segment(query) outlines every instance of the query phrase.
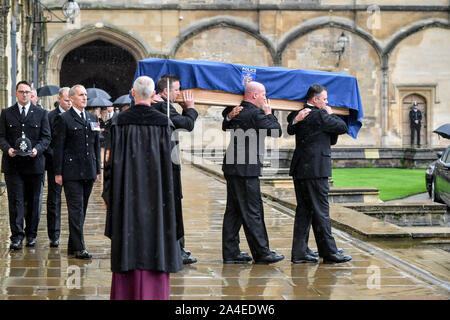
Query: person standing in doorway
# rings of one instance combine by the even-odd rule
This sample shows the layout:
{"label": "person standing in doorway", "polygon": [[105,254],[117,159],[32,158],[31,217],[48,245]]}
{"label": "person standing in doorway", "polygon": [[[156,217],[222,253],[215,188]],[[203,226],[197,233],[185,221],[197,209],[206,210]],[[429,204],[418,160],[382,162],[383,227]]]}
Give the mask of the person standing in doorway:
{"label": "person standing in doorway", "polygon": [[418,104],[415,100],[411,109],[409,113],[410,122],[411,136],[411,147],[415,146],[414,145],[414,136],[416,133],[417,139],[417,146],[420,147],[420,134],[421,128],[422,114],[420,110],[418,108]]}

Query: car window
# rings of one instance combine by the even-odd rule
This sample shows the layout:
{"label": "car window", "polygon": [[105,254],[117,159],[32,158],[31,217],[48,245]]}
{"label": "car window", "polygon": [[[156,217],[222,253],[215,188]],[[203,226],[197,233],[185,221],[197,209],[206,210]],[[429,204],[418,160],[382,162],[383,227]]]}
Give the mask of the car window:
{"label": "car window", "polygon": [[445,152],[443,156],[442,157],[442,161],[445,163],[449,163],[450,161],[450,147],[448,147]]}

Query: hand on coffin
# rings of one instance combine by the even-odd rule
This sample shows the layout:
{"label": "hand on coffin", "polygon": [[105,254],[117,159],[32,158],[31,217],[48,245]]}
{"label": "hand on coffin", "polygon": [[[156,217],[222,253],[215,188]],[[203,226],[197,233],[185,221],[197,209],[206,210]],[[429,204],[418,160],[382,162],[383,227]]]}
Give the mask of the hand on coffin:
{"label": "hand on coffin", "polygon": [[194,96],[192,91],[191,90],[187,90],[182,92],[184,101],[179,103],[179,104],[183,109],[187,109],[194,108]]}
{"label": "hand on coffin", "polygon": [[324,108],[327,112],[328,114],[332,114],[333,112],[332,108],[329,106],[325,106]]}
{"label": "hand on coffin", "polygon": [[152,98],[151,104],[156,104],[154,103],[162,102],[164,101],[162,97],[161,98],[160,94],[155,94]]}
{"label": "hand on coffin", "polygon": [[311,110],[310,108],[305,108],[301,110],[300,110],[296,117],[295,116],[294,120],[296,123],[301,121],[305,119],[307,117]]}
{"label": "hand on coffin", "polygon": [[237,107],[236,105],[228,115],[228,117],[230,120],[234,118],[236,116],[242,111],[243,107],[239,105]]}
{"label": "hand on coffin", "polygon": [[264,113],[267,115],[271,114],[272,109],[270,104],[270,100],[268,99],[267,98],[264,102],[263,109]]}

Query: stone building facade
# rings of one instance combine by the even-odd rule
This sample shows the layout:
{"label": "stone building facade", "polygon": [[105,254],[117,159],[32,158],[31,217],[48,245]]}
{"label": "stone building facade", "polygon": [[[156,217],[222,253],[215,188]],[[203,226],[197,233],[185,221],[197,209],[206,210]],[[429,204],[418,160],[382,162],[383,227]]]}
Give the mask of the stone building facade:
{"label": "stone building facade", "polygon": [[[37,55],[33,56],[31,42],[33,27],[25,22],[22,26],[20,57],[17,61],[18,76],[38,79],[38,85],[47,84],[72,85],[68,79],[107,86],[116,95],[127,94],[136,62],[147,57],[161,57],[173,59],[199,59],[260,66],[278,66],[348,73],[357,78],[364,110],[363,126],[356,140],[346,136],[339,140],[339,146],[372,147],[408,147],[410,138],[408,112],[413,102],[417,101],[425,117],[421,140],[429,147],[446,146],[447,142],[431,132],[440,125],[450,122],[450,48],[449,0],[341,0],[196,0],[186,1],[132,0],[128,1],[108,0],[78,0],[82,12],[73,23],[51,23],[39,24],[42,47],[38,46]],[[3,108],[11,102],[11,62],[8,58],[10,39],[8,28],[14,15],[14,3],[22,3],[22,10],[36,1],[20,1],[2,0],[0,46],[2,74],[0,80],[0,102]],[[220,108],[200,107],[203,124],[196,131],[220,127]],[[41,11],[44,17],[49,16],[48,9],[60,16],[63,1],[41,0]],[[280,145],[288,147],[293,145],[293,139],[285,136]],[[30,57],[37,57],[37,68],[33,69]],[[129,64],[127,69],[119,68],[125,61]],[[287,114],[280,112],[279,118],[285,120]],[[113,50],[122,58],[114,60]],[[31,73],[39,68],[39,77]],[[5,12],[4,3],[10,6]]]}

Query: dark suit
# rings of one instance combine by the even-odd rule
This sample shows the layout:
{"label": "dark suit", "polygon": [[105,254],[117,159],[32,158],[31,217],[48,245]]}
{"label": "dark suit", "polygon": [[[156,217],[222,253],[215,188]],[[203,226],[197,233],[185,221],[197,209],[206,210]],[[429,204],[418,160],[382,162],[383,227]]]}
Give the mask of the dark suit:
{"label": "dark suit", "polygon": [[55,121],[54,128],[55,132],[53,166],[55,175],[62,175],[64,190],[67,202],[69,218],[69,233],[68,252],[81,251],[86,249],[84,241],[83,227],[89,199],[93,186],[93,184],[100,172],[100,148],[99,131],[92,131],[91,123],[98,123],[98,117],[85,111],[86,121],[83,121],[73,108],[57,117]]}
{"label": "dark suit", "polygon": [[[182,197],[181,170],[180,159],[178,158],[176,163],[172,162],[175,202],[175,209],[177,220],[177,235],[180,240],[180,244],[181,248],[184,248],[184,227],[182,213]],[[170,105],[170,119],[175,127],[175,129],[183,129],[191,132],[194,128],[195,122],[198,116],[198,114],[196,110],[192,108],[184,110],[180,115],[171,103]],[[167,101],[163,96],[163,101],[152,105],[151,107],[167,115]],[[177,149],[177,154],[179,154],[179,145],[178,132],[175,130],[175,146]]]}
{"label": "dark suit", "polygon": [[[40,194],[42,186],[42,181],[45,168],[45,161],[43,153],[47,148],[51,138],[49,125],[46,111],[31,104],[24,120],[21,120],[18,104],[3,110],[0,117],[0,147],[3,151],[2,164],[2,171],[5,175],[5,180],[7,187],[10,219],[11,237],[11,241],[21,241],[25,236],[28,238],[36,238],[37,234],[37,230],[40,218]],[[33,158],[29,156],[20,156],[10,157],[8,154],[8,148],[14,148],[16,140],[22,136],[22,131],[30,139],[33,148],[37,149],[37,156]],[[23,228],[23,221],[24,217],[26,222],[26,229]],[[25,201],[27,201],[28,210],[25,213]]]}
{"label": "dark suit", "polygon": [[[420,110],[414,111],[413,107],[409,113],[410,122],[411,136],[411,147],[414,143],[414,138],[415,132],[417,135],[417,145],[420,145],[420,132],[421,128],[422,114]],[[415,121],[417,120],[419,121],[416,125]]]}
{"label": "dark suit", "polygon": [[281,133],[281,128],[276,117],[271,114],[267,115],[259,108],[251,103],[244,101],[240,105],[244,108],[238,115],[231,120],[226,119],[233,107],[227,107],[223,112],[223,119],[222,130],[231,130],[231,139],[224,158],[222,168],[227,184],[227,203],[223,223],[222,238],[223,260],[231,260],[240,254],[239,243],[239,231],[242,224],[252,255],[255,260],[270,254],[269,241],[264,220],[263,206],[260,189],[259,177],[261,173],[263,164],[264,142],[266,136],[280,137]]}
{"label": "dark suit", "polygon": [[49,239],[53,241],[59,240],[60,234],[61,212],[61,198],[62,186],[55,182],[55,175],[53,165],[54,144],[55,134],[54,125],[56,117],[61,114],[60,108],[58,107],[47,114],[52,134],[52,140],[49,147],[45,153],[47,176],[48,193],[47,196],[47,230]]}
{"label": "dark suit", "polygon": [[328,179],[331,175],[331,144],[337,143],[337,136],[347,132],[347,126],[344,121],[334,114],[329,115],[324,109],[319,109],[315,106],[307,105],[311,110],[310,114],[303,120],[293,125],[293,120],[299,111],[292,112],[288,117],[288,134],[295,135],[296,145],[290,168],[290,173],[293,177],[297,201],[292,250],[292,260],[298,260],[304,258],[307,252],[309,231],[312,223],[320,256],[328,256],[337,252],[335,241],[331,233],[331,224],[329,214],[328,194],[329,188]]}

